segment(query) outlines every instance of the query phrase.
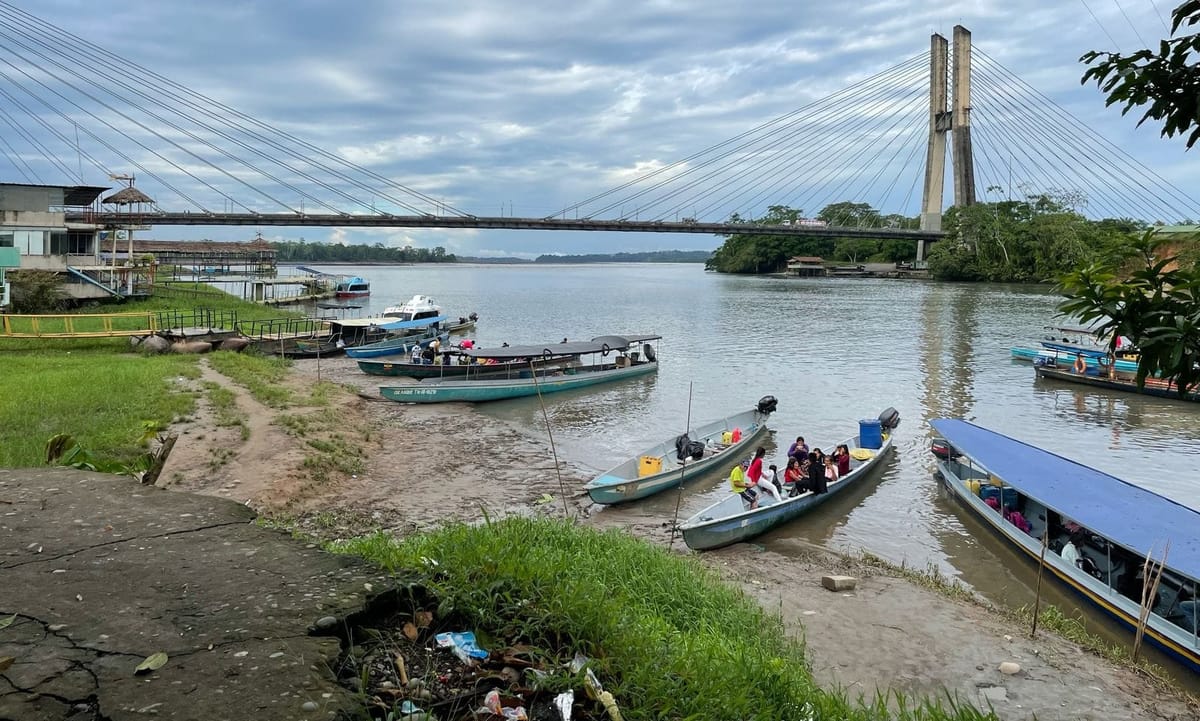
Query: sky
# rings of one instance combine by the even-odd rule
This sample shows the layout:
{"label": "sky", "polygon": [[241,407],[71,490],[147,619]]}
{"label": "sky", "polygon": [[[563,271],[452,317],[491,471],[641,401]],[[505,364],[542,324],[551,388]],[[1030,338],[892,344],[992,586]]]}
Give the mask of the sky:
{"label": "sky", "polygon": [[[1172,0],[964,0],[934,3],[899,0],[853,3],[699,0],[493,1],[357,0],[353,2],[244,0],[87,2],[70,0],[0,0],[0,14],[23,10],[239,111],[455,208],[477,215],[547,216],[650,170],[657,170],[924,53],[934,31],[949,37],[957,23],[972,30],[975,47],[1186,193],[1199,195],[1200,173],[1180,139],[1160,139],[1158,127],[1108,108],[1095,85],[1081,85],[1080,54],[1093,49],[1131,52],[1166,37]],[[489,256],[716,248],[721,239],[704,235],[388,229],[161,227],[147,234],[157,238],[247,239],[259,230],[268,239],[443,247],[457,254]],[[924,153],[924,129],[914,125],[904,141],[920,152],[897,151],[890,210],[915,214],[921,191],[908,182],[921,165],[900,161]],[[136,183],[167,210],[195,209],[172,191],[141,173]],[[175,185],[210,210],[226,210],[229,203],[183,176]],[[116,185],[70,150],[61,159],[89,184]],[[111,170],[135,172],[85,132],[79,143]],[[303,202],[284,187],[258,177],[247,181],[294,207]],[[78,182],[33,156],[30,165],[47,184]],[[10,156],[0,155],[0,181],[25,182]],[[129,141],[117,146],[152,169],[162,166]],[[361,203],[387,205],[385,198],[350,189]],[[0,136],[12,139],[14,153],[22,152],[11,127],[0,124]],[[922,96],[910,95],[903,106],[921,113]],[[92,107],[99,116],[115,119],[121,108]],[[229,163],[220,163],[233,183],[242,172]],[[832,152],[827,139],[810,152]]]}

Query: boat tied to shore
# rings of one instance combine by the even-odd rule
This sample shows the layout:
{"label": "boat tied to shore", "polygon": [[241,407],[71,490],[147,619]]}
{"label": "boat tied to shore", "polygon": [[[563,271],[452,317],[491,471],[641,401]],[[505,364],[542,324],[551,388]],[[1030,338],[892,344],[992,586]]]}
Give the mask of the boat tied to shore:
{"label": "boat tied to shore", "polygon": [[599,475],[584,486],[593,502],[601,504],[615,504],[640,499],[674,487],[726,465],[729,458],[736,459],[769,432],[764,421],[777,409],[777,400],[772,396],[763,396],[754,407],[728,417],[707,423],[654,445]]}
{"label": "boat tied to shore", "polygon": [[[469,371],[461,377],[444,377],[425,379],[409,385],[380,387],[380,393],[386,398],[401,402],[432,403],[462,401],[483,402],[570,390],[657,372],[657,353],[650,341],[661,339],[659,335],[608,335],[594,338],[589,341],[458,350],[468,358],[523,363],[527,366],[513,377],[497,377],[489,372],[487,364],[471,363],[464,366]],[[537,359],[549,359],[564,356],[559,363],[537,367]]]}
{"label": "boat tied to shore", "polygon": [[707,550],[745,541],[800,516],[849,488],[860,485],[894,450],[892,435],[901,420],[895,408],[888,408],[876,419],[860,420],[858,433],[840,442],[850,449],[851,471],[828,483],[823,493],[810,490],[776,501],[766,494],[760,494],[756,508],[749,507],[739,493],[732,493],[694,514],[679,525],[685,544],[694,550]]}
{"label": "boat tied to shore", "polygon": [[[1145,639],[1194,672],[1200,672],[1200,612],[1196,601],[1200,587],[1200,512],[1148,490],[1037,447],[960,419],[936,419],[930,423],[939,436],[931,445],[940,479],[951,495],[1026,558],[1043,566],[1053,578],[1091,603],[1098,610],[1135,632],[1141,618],[1145,618]],[[1158,565],[1162,567],[1156,590],[1151,594],[1147,576],[1154,577]]]}

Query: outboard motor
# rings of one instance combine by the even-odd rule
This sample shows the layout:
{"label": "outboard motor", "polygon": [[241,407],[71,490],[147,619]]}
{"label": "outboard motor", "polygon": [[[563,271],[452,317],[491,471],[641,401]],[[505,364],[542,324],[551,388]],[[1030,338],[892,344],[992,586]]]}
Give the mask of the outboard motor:
{"label": "outboard motor", "polygon": [[931,453],[937,457],[948,460],[958,456],[958,454],[948,442],[943,439],[938,438],[931,441],[930,448]]}
{"label": "outboard motor", "polygon": [[474,312],[471,312],[468,317],[471,321],[475,321],[478,320],[478,314]]}
{"label": "outboard motor", "polygon": [[900,422],[900,414],[895,408],[889,407],[879,415],[879,420],[882,428],[889,431],[897,428]]}
{"label": "outboard motor", "polygon": [[759,400],[757,404],[757,411],[764,414],[770,414],[776,411],[778,403],[777,399],[772,395],[766,395]]}
{"label": "outboard motor", "polygon": [[648,343],[644,343],[642,349],[642,353],[646,360],[650,362],[656,362],[656,353],[653,347]]}

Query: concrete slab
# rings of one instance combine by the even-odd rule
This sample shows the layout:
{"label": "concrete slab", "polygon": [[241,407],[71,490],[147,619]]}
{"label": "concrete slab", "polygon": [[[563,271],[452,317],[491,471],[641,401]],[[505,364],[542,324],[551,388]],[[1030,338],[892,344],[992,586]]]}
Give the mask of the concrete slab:
{"label": "concrete slab", "polygon": [[[331,666],[339,651],[336,638],[308,636],[307,630],[322,616],[341,617],[362,607],[366,594],[383,590],[389,579],[354,559],[333,555],[253,523],[253,512],[234,501],[144,487],[129,479],[67,469],[0,470],[0,626],[0,657],[13,656],[12,666],[0,674],[0,719],[44,720],[125,719],[328,719],[361,708],[357,700],[334,682]],[[133,673],[141,660],[160,651],[170,658],[161,669],[141,676]]]}

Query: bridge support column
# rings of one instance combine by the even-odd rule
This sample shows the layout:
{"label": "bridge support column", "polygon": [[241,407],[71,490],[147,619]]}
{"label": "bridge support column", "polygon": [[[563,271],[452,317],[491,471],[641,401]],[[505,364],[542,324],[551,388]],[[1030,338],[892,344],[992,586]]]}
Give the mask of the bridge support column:
{"label": "bridge support column", "polygon": [[970,97],[971,79],[971,32],[960,25],[955,25],[953,35],[954,50],[953,57],[952,132],[953,138],[952,151],[955,205],[961,207],[973,205],[976,199],[970,120],[971,101]]}
{"label": "bridge support column", "polygon": [[[944,184],[946,148],[946,133],[951,125],[951,117],[947,110],[947,84],[948,42],[941,34],[932,34],[931,41],[929,133],[925,179],[920,226],[922,230],[941,231]],[[917,247],[917,261],[925,261],[928,241],[920,240]]]}

